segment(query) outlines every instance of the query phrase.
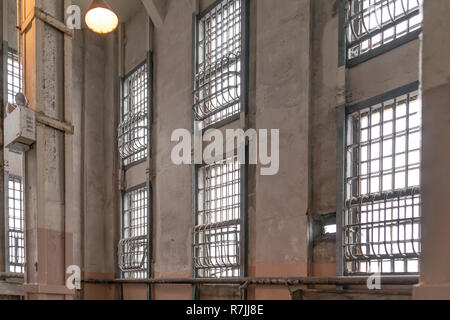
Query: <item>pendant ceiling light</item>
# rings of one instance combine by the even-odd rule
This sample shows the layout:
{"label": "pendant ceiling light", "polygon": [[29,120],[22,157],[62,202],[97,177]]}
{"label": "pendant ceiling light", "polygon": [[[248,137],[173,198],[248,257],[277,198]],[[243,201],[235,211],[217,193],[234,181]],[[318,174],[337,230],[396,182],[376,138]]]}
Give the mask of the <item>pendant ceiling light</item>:
{"label": "pendant ceiling light", "polygon": [[104,34],[110,33],[116,29],[118,25],[119,21],[118,17],[107,3],[103,0],[94,0],[91,5],[85,17],[85,21],[88,27],[93,31],[97,33]]}

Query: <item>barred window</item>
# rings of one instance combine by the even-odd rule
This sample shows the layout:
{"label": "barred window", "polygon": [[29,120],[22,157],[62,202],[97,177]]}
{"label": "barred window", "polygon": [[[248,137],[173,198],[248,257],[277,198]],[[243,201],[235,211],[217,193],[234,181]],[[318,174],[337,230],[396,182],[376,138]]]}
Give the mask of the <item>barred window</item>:
{"label": "barred window", "polygon": [[21,178],[9,176],[8,178],[7,199],[7,208],[8,252],[8,272],[22,274],[24,274],[25,254],[24,231],[25,233],[24,221],[23,185]]}
{"label": "barred window", "polygon": [[198,168],[198,185],[196,222],[194,232],[194,264],[197,278],[225,278],[241,276],[241,238],[240,234],[242,217],[241,212],[241,170],[237,156],[226,160]]}
{"label": "barred window", "polygon": [[134,71],[122,80],[122,95],[121,118],[121,123],[119,127],[119,151],[125,166],[129,166],[146,159],[148,154],[149,132],[148,126],[149,122],[149,75],[148,66],[147,62],[140,66]]}
{"label": "barred window", "polygon": [[241,76],[242,46],[242,25],[243,13],[241,0],[224,0],[198,18],[196,40],[196,60],[194,75],[194,112],[196,120],[203,123],[204,128],[240,114],[241,110]]}
{"label": "barred window", "polygon": [[22,92],[22,67],[20,62],[19,57],[15,50],[9,48],[8,55],[7,67],[8,81],[7,89],[8,95],[8,103],[14,103],[16,94]]}
{"label": "barred window", "polygon": [[146,186],[142,186],[127,192],[123,196],[122,232],[122,239],[119,244],[119,265],[125,279],[144,279],[150,277],[149,256],[149,245],[150,241],[149,228],[149,188]]}
{"label": "barred window", "polygon": [[411,92],[350,113],[347,119],[346,180],[346,196],[344,222],[344,234],[345,272],[350,275],[372,273],[393,274],[415,274],[419,272],[419,259],[421,251],[421,205],[420,180],[422,112],[418,92]]}
{"label": "barred window", "polygon": [[345,14],[346,18],[345,24],[347,39],[348,59],[350,60],[383,46],[412,32],[421,28],[422,18],[420,7],[422,0],[346,0],[346,10]]}

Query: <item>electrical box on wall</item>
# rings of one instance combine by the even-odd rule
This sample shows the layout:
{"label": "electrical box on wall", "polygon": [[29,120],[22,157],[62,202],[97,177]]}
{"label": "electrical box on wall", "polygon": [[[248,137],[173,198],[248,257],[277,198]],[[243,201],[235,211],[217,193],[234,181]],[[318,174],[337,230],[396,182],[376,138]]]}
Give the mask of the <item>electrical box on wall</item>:
{"label": "electrical box on wall", "polygon": [[4,124],[5,128],[5,146],[12,151],[16,151],[23,152],[29,150],[30,146],[36,142],[36,119],[35,112],[29,108],[23,107],[18,107],[9,114],[5,120]]}

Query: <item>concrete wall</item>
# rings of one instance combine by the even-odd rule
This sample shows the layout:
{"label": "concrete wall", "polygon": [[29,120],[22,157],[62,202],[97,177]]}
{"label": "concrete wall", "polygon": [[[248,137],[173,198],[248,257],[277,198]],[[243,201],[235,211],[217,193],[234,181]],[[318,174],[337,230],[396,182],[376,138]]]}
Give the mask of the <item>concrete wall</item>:
{"label": "concrete wall", "polygon": [[[338,67],[338,53],[339,1],[319,0],[321,1],[313,1],[312,58],[312,68],[311,137],[311,186],[312,190],[311,207],[311,213],[312,219],[317,220],[324,214],[336,213],[336,201],[337,173],[336,166],[337,152],[336,148],[337,134],[337,107],[340,103],[340,94],[345,88],[341,75],[342,71]],[[311,274],[315,276],[336,276],[336,253],[335,238],[331,236],[327,238],[318,238],[312,239],[313,243],[310,248],[312,257],[312,267]]]}
{"label": "concrete wall", "polygon": [[[188,277],[192,276],[191,257],[191,187],[192,183],[191,168],[187,166],[174,166],[170,159],[172,144],[170,140],[173,131],[180,128],[190,129],[192,125],[192,19],[193,7],[189,1],[168,0],[167,5],[167,12],[164,25],[155,31],[154,36],[154,102],[155,106],[154,115],[154,170],[153,174],[154,178],[154,274],[155,278]],[[190,299],[192,294],[190,286],[175,287],[171,286],[156,286],[154,294],[154,299]]]}
{"label": "concrete wall", "polygon": [[[75,135],[74,140],[74,167],[80,174],[75,176],[75,185],[79,186],[75,204],[80,217],[76,223],[80,225],[79,234],[75,234],[74,240],[78,249],[75,255],[81,266],[86,279],[114,279],[117,274],[117,250],[119,223],[119,188],[117,142],[117,131],[119,96],[118,79],[118,37],[117,32],[111,35],[100,37],[89,30],[76,31],[74,42],[74,56],[73,95]],[[83,299],[113,299],[118,297],[118,288],[114,286],[86,285],[83,295]]]}
{"label": "concrete wall", "polygon": [[[116,127],[118,111],[117,42],[117,33],[103,37],[99,37],[89,30],[76,31],[73,43],[73,99],[75,135],[73,139],[74,151],[73,161],[74,165],[74,208],[76,218],[73,223],[74,231],[74,258],[76,265],[81,266],[85,279],[113,279],[117,273],[117,253],[119,204],[118,199],[119,187],[116,139],[117,132]],[[118,288],[113,286],[86,285],[83,292],[83,299],[111,299],[118,298]]]}
{"label": "concrete wall", "polygon": [[[333,236],[313,239],[310,233],[312,221],[323,215],[336,212],[337,164],[337,106],[344,102],[355,103],[418,80],[418,40],[346,71],[338,66],[339,1],[284,0],[282,4],[272,0],[250,0],[250,76],[248,125],[257,129],[281,129],[280,173],[272,177],[259,176],[259,167],[250,167],[249,182],[249,276],[262,277],[336,276],[336,240]],[[175,278],[192,277],[191,242],[191,198],[192,169],[188,166],[174,166],[169,159],[173,144],[169,141],[173,130],[181,128],[190,129],[192,116],[192,14],[196,9],[195,1],[167,0],[166,15],[163,25],[148,34],[148,19],[143,7],[128,21],[123,23],[123,59],[120,73],[126,74],[145,59],[148,48],[152,48],[154,56],[154,126],[152,136],[152,160],[125,171],[123,183],[126,189],[151,179],[153,188],[154,248],[153,272],[155,278]],[[114,192],[111,175],[118,166],[111,159],[113,152],[112,136],[118,120],[111,116],[98,123],[104,123],[103,138],[108,150],[104,155],[92,146],[92,157],[88,164],[99,157],[108,163],[108,169],[102,171],[108,183],[93,190],[104,193],[95,197],[105,202],[103,217],[114,220],[114,201],[118,202],[118,194]],[[192,295],[191,286],[154,286],[152,293],[154,299],[190,299]],[[117,240],[114,236],[117,225],[111,222],[104,228],[106,243],[97,244],[96,253],[107,247],[105,270],[114,271],[110,264]],[[250,288],[249,299],[290,299],[289,291],[285,288]],[[236,288],[201,287],[201,298],[235,298],[239,295]],[[124,286],[124,299],[146,299],[145,286]],[[106,64],[105,99],[111,96],[114,65],[109,60]],[[208,7],[213,0],[200,0],[197,5],[200,11]],[[113,47],[104,41],[100,46],[106,49],[107,54]],[[241,127],[238,121],[228,127]],[[106,53],[98,48],[100,57]]]}
{"label": "concrete wall", "polygon": [[[119,190],[134,187],[150,179],[153,187],[153,277],[158,278],[188,278],[192,276],[191,238],[192,170],[191,166],[174,166],[170,158],[173,145],[170,140],[173,131],[182,128],[190,130],[192,123],[192,13],[207,8],[214,0],[187,1],[167,0],[164,22],[158,29],[151,25],[144,7],[140,6],[130,19],[122,22],[121,31],[107,36],[96,35],[88,30],[76,31],[73,43],[73,108],[75,132],[73,139],[74,190],[73,251],[74,263],[81,266],[86,279],[111,279],[120,276],[117,264],[117,247],[119,235]],[[250,0],[250,82],[248,126],[257,129],[280,129],[280,172],[275,176],[260,176],[259,166],[249,168],[249,277],[266,277],[336,276],[336,240],[333,236],[312,239],[311,224],[323,215],[336,212],[337,167],[337,106],[343,103],[355,103],[418,80],[419,42],[414,41],[348,70],[338,67],[339,0]],[[117,151],[117,130],[119,109],[119,76],[129,72],[145,59],[149,50],[153,50],[154,118],[152,137],[152,158],[146,162],[122,172]],[[192,286],[161,286],[152,287],[152,298],[157,299],[192,299]],[[249,299],[291,299],[290,292],[284,287],[252,287],[249,291]],[[83,299],[118,299],[117,286],[85,285]],[[208,287],[200,289],[202,299],[239,299],[237,287]],[[46,184],[46,196],[54,214],[61,212],[63,183],[57,180]],[[146,285],[127,285],[123,291],[123,299],[147,299]],[[30,161],[27,170],[35,174],[48,167],[36,167]],[[59,230],[61,221],[56,217],[45,223]],[[61,109],[53,110],[50,103],[46,108],[50,115],[61,117]],[[47,153],[60,156],[60,144],[53,142],[57,151]],[[34,79],[26,79],[32,90],[37,91]],[[50,169],[60,171],[58,158]],[[240,120],[228,126],[235,128],[243,126]],[[49,96],[49,101],[61,99],[57,96]],[[62,92],[56,82],[54,92]],[[33,176],[30,183],[36,183],[38,176]],[[29,207],[31,218],[35,208]],[[58,270],[57,280],[63,277]],[[35,258],[33,251],[28,259]]]}
{"label": "concrete wall", "polygon": [[425,1],[423,6],[424,22],[421,49],[421,83],[423,107],[423,160],[422,164],[423,210],[423,254],[421,264],[422,275],[420,285],[415,291],[414,298],[419,299],[450,299],[450,251],[448,247],[450,240],[448,229],[450,222],[449,208],[450,204],[448,195],[450,172],[449,166],[450,156],[448,145],[450,137],[450,114],[449,110],[450,90],[450,65],[448,57],[450,38],[448,31],[449,26],[450,5],[448,1],[438,0],[436,1]]}
{"label": "concrete wall", "polygon": [[[313,74],[312,83],[312,117],[311,148],[312,192],[311,215],[315,220],[319,220],[320,216],[336,212],[337,194],[337,127],[337,107],[343,104],[351,105],[374,97],[419,80],[419,40],[415,40],[349,69],[339,66],[339,1],[318,0],[313,2],[312,61]],[[315,276],[336,276],[336,240],[334,236],[315,237],[312,246],[312,269],[311,274]]]}
{"label": "concrete wall", "polygon": [[[65,174],[65,142],[64,133],[38,123],[37,128],[37,142],[33,148],[26,153],[25,162],[25,197],[27,261],[26,270],[27,282],[24,289],[27,299],[65,299],[65,262],[72,263],[65,258],[71,255],[67,245],[71,240],[71,235],[65,233],[65,189],[67,180]],[[41,112],[55,119],[64,119],[64,59],[63,50],[64,46],[63,35],[59,32],[40,21],[36,20],[22,37],[25,45],[24,58],[27,63],[24,67],[26,84],[25,93],[29,99],[31,109]],[[22,6],[23,16],[27,16],[36,4],[44,10],[58,19],[62,20],[64,10],[62,2],[43,1],[36,3],[32,0],[26,0]]]}
{"label": "concrete wall", "polygon": [[[251,23],[254,27],[252,34],[255,38],[251,53],[256,61],[251,73],[254,96],[250,97],[251,123],[258,129],[280,129],[280,172],[274,176],[261,176],[257,165],[255,176],[249,178],[254,182],[254,201],[250,203],[249,220],[250,232],[249,236],[250,276],[262,277],[285,276],[306,276],[308,271],[308,217],[310,194],[309,148],[310,90],[310,50],[305,50],[304,43],[310,43],[311,23],[311,2],[306,0],[295,0],[283,1],[283,5],[271,0],[253,1]],[[289,299],[289,291],[285,288],[257,288],[250,296],[259,299]]]}

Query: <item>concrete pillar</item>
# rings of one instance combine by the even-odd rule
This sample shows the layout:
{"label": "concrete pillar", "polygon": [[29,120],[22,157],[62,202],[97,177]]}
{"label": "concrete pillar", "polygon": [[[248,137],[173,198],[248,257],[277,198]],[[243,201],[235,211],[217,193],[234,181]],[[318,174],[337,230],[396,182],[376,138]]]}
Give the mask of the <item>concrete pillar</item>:
{"label": "concrete pillar", "polygon": [[[188,129],[192,127],[192,30],[192,5],[186,1],[171,0],[167,2],[167,12],[164,25],[157,29],[154,40],[154,128],[153,132],[154,172],[153,186],[154,190],[154,240],[154,278],[188,278],[192,276],[191,253],[191,196],[192,174],[190,166],[175,166],[170,160],[171,143],[170,139],[173,131],[180,128]],[[192,286],[165,286],[159,285],[154,287],[153,298],[157,300],[171,299],[192,299]]]}
{"label": "concrete pillar", "polygon": [[[249,277],[293,277],[306,276],[308,272],[308,212],[310,197],[309,140],[310,98],[310,64],[311,4],[310,0],[284,0],[282,5],[272,0],[258,0],[252,2],[251,33],[256,43],[252,44],[251,60],[256,59],[255,65],[250,67],[250,108],[251,112],[250,121],[257,129],[280,129],[280,172],[274,176],[261,176],[257,165],[254,191],[250,191],[249,226]],[[259,299],[291,299],[287,287],[267,287],[249,291],[249,297]]]}
{"label": "concrete pillar", "polygon": [[449,146],[450,136],[450,113],[449,109],[450,93],[450,61],[448,57],[450,50],[450,35],[448,31],[450,27],[450,2],[446,0],[434,0],[432,1],[424,1],[423,8],[424,19],[423,24],[421,71],[423,112],[423,158],[422,163],[423,229],[422,234],[423,242],[421,268],[421,284],[415,290],[414,299],[450,299],[450,231],[450,200],[448,196],[450,192],[450,150]]}
{"label": "concrete pillar", "polygon": [[[6,263],[5,258],[6,258],[5,245],[6,238],[5,231],[5,189],[4,178],[5,174],[4,167],[4,126],[3,122],[4,116],[4,107],[7,97],[4,93],[6,84],[4,81],[5,77],[3,76],[5,73],[4,66],[6,65],[3,58],[5,55],[1,53],[0,58],[0,79],[0,148],[0,171],[0,272],[5,272]],[[5,9],[6,1],[0,1],[0,18],[2,19],[0,25],[0,43],[2,47],[2,52],[8,48],[4,46],[5,30]]]}
{"label": "concrete pillar", "polygon": [[[26,264],[25,294],[27,299],[63,299],[72,298],[74,293],[65,287],[65,273],[67,266],[72,264],[73,253],[72,234],[66,227],[71,224],[71,174],[71,162],[66,160],[71,158],[70,139],[64,133],[50,127],[37,124],[37,142],[25,155],[25,199],[26,221]],[[25,24],[38,8],[63,22],[66,1],[21,0],[22,42],[23,48],[25,93],[29,100],[31,109],[60,121],[71,121],[70,96],[70,74],[66,70],[71,68],[71,47],[64,33],[35,16],[25,29]]]}

